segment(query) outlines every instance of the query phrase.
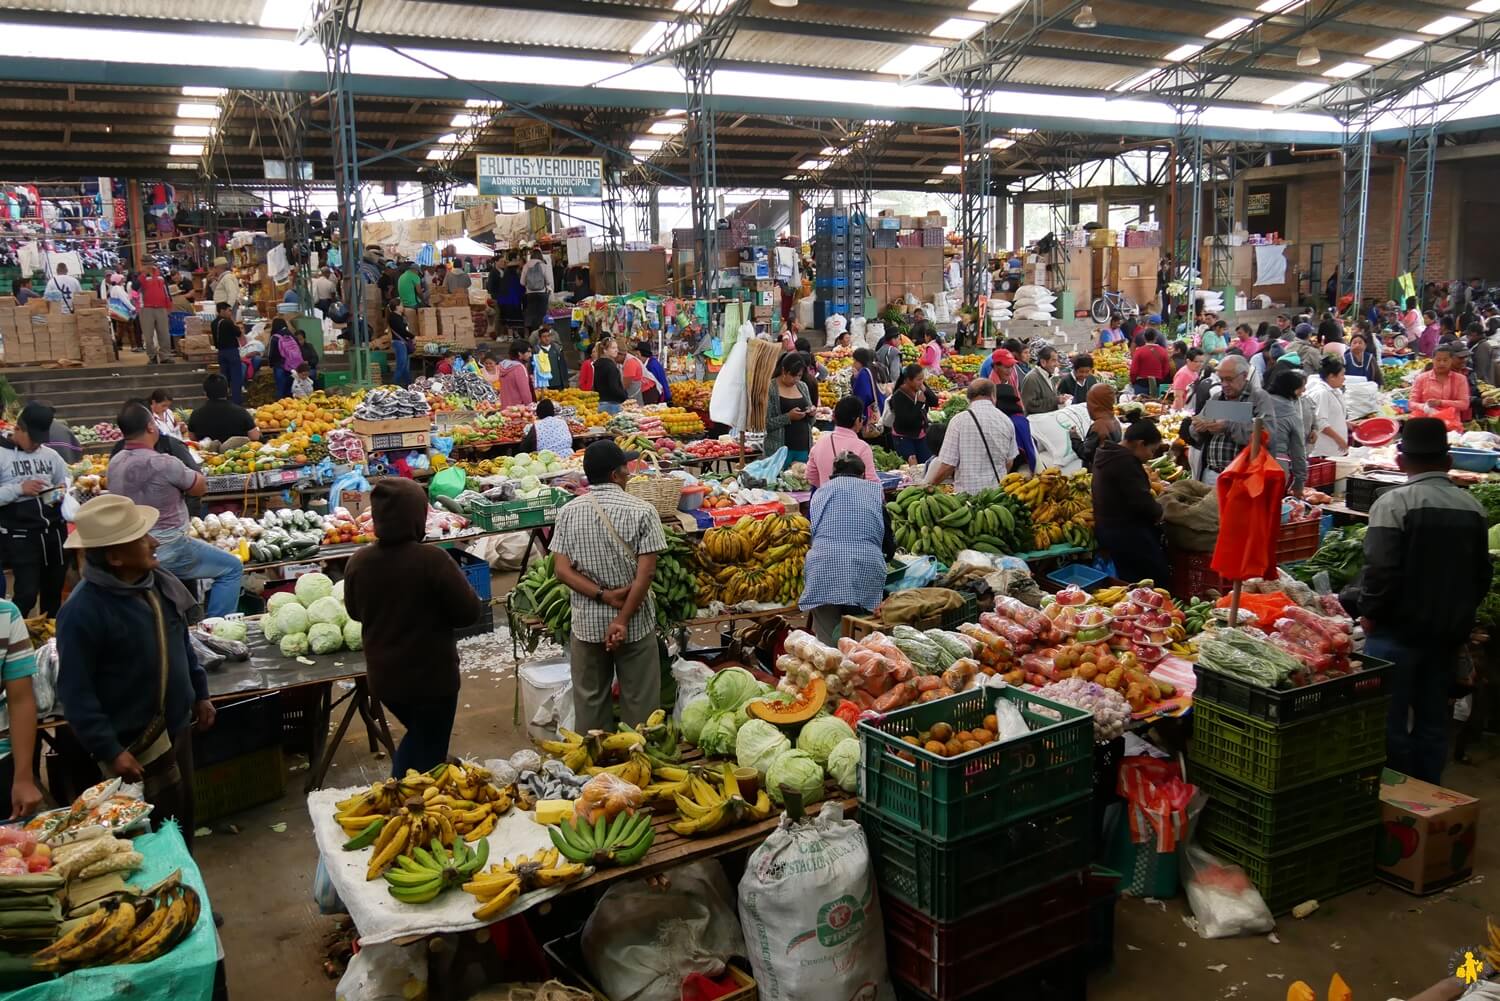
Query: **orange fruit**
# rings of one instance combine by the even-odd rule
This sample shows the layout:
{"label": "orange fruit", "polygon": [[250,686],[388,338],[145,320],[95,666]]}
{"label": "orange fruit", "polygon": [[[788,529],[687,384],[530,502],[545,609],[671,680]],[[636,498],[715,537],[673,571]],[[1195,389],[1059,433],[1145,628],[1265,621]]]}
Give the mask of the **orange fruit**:
{"label": "orange fruit", "polygon": [[995,739],[995,735],[991,730],[980,728],[972,732],[972,739],[978,742],[982,745],[991,742]]}
{"label": "orange fruit", "polygon": [[947,747],[944,743],[934,740],[929,740],[925,745],[925,749],[930,752],[941,756],[945,756],[949,753]]}
{"label": "orange fruit", "polygon": [[992,733],[996,732],[998,728],[997,723],[997,717],[993,714],[989,714],[984,717],[983,724],[983,729]]}
{"label": "orange fruit", "polygon": [[953,730],[951,724],[940,722],[932,726],[930,730],[930,735],[933,740],[946,743],[953,735]]}

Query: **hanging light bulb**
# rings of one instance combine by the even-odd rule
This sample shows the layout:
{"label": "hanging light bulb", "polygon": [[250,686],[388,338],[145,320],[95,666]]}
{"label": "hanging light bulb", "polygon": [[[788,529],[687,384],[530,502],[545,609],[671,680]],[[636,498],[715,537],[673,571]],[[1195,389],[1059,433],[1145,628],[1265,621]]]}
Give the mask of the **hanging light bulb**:
{"label": "hanging light bulb", "polygon": [[1099,23],[1091,5],[1085,4],[1077,11],[1072,21],[1073,26],[1082,30],[1091,30],[1097,27]]}
{"label": "hanging light bulb", "polygon": [[1321,54],[1317,47],[1309,44],[1299,48],[1296,59],[1296,65],[1300,67],[1309,67],[1318,65],[1321,61]]}

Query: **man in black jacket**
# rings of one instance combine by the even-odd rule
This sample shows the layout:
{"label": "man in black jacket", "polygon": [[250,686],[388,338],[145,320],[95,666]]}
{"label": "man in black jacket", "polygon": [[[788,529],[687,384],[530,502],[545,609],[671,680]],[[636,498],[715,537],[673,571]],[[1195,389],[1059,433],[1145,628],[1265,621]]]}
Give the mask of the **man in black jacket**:
{"label": "man in black jacket", "polygon": [[1358,584],[1346,590],[1340,599],[1361,621],[1367,637],[1365,654],[1393,663],[1388,683],[1390,698],[1387,731],[1387,763],[1389,768],[1438,785],[1447,755],[1448,696],[1459,652],[1474,626],[1476,610],[1489,589],[1492,571],[1488,551],[1485,513],[1478,501],[1448,478],[1451,465],[1445,425],[1436,418],[1412,418],[1403,425],[1397,462],[1408,477],[1406,483],[1381,495],[1371,509],[1365,543],[1365,566]]}

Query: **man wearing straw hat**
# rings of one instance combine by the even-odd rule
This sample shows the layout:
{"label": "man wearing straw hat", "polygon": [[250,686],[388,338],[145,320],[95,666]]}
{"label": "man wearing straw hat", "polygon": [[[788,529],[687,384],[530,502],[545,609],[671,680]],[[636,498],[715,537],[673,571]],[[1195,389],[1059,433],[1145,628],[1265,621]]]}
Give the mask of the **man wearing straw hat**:
{"label": "man wearing straw hat", "polygon": [[194,829],[192,729],[207,730],[214,724],[215,710],[209,700],[206,674],[194,655],[187,630],[203,613],[180,580],[160,568],[155,555],[157,543],[150,533],[159,516],[158,511],[113,494],[93,498],[79,509],[66,548],[83,550],[81,580],[59,612],[57,635],[59,669],[57,686],[67,722],[106,775],[144,784],[145,799],[153,805],[153,823],[175,817],[190,848]]}

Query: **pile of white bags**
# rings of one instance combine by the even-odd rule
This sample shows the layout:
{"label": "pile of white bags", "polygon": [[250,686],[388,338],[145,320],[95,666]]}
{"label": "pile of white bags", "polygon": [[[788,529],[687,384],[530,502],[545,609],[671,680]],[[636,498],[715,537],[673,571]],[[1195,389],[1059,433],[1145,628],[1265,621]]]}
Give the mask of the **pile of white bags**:
{"label": "pile of white bags", "polygon": [[1002,323],[1007,322],[1013,318],[1013,307],[1009,300],[993,298],[988,303],[987,314],[991,320]]}
{"label": "pile of white bags", "polygon": [[1042,286],[1034,285],[1022,285],[1016,292],[1013,302],[1014,310],[1013,319],[1051,319],[1055,311],[1056,296],[1049,290]]}
{"label": "pile of white bags", "polygon": [[1217,314],[1224,312],[1225,302],[1222,291],[1207,289],[1200,289],[1196,291],[1195,296],[1201,304],[1201,309],[1206,312],[1211,312]]}

